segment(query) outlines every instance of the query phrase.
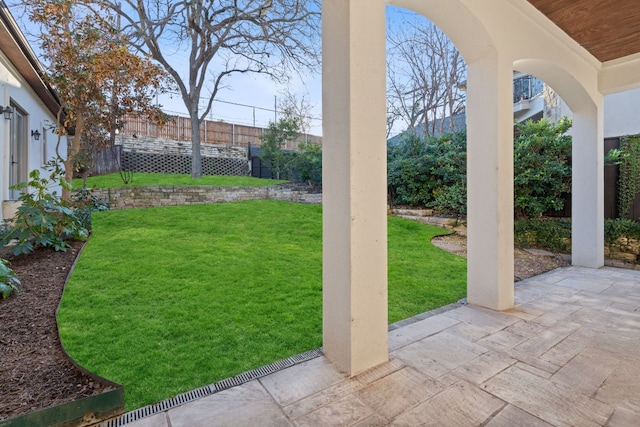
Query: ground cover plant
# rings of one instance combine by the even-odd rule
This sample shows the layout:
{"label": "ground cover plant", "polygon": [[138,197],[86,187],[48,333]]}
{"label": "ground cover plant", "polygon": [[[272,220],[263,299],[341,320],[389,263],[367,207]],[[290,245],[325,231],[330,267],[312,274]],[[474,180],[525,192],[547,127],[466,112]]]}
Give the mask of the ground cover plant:
{"label": "ground cover plant", "polygon": [[[130,410],[320,346],[321,342],[322,268],[322,206],[258,200],[234,203],[96,212],[93,219],[93,235],[82,254],[66,289],[59,312],[59,327],[63,343],[71,356],[84,367],[125,386],[126,409]],[[431,237],[444,233],[443,229],[398,218],[389,217],[389,321],[393,322],[463,298],[466,292],[466,264],[464,259],[445,252],[430,244]]]}
{"label": "ground cover plant", "polygon": [[[246,176],[237,176],[205,175],[197,179],[192,178],[189,174],[133,173],[131,182],[127,184],[124,183],[119,173],[112,173],[103,175],[87,177],[86,188],[120,188],[136,186],[236,186],[259,187],[277,184],[285,182],[281,180],[274,180],[262,179]],[[78,178],[73,180],[73,188],[78,189],[83,188],[82,179]]]}

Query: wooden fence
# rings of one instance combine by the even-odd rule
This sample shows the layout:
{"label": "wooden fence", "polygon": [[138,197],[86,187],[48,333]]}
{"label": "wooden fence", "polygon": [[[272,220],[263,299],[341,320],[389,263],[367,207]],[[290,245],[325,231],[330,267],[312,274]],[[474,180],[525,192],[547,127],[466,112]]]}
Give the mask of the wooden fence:
{"label": "wooden fence", "polygon": [[[241,125],[219,121],[204,120],[200,124],[200,130],[201,142],[246,147],[250,145],[257,146],[261,144],[260,136],[265,132],[264,128]],[[159,126],[139,117],[131,116],[125,118],[122,133],[130,135],[146,136],[154,138],[167,138],[182,141],[191,141],[191,122],[189,117],[173,116],[164,126]],[[288,142],[284,149],[293,150],[297,149],[298,142],[306,138],[316,143],[321,143],[321,138],[313,135],[303,135],[296,141]]]}

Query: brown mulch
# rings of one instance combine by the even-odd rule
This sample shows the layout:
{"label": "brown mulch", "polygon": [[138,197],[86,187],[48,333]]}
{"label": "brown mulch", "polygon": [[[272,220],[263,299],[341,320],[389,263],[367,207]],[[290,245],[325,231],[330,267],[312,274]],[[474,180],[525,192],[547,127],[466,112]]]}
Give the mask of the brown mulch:
{"label": "brown mulch", "polygon": [[[517,282],[543,273],[561,267],[568,266],[569,262],[560,255],[542,251],[537,252],[514,248],[514,281]],[[466,237],[453,232],[453,234],[438,236],[431,240],[433,244],[440,247],[445,250],[466,257]]]}
{"label": "brown mulch", "polygon": [[[0,420],[108,391],[109,386],[98,382],[82,373],[71,361],[62,348],[58,334],[55,312],[59,303],[67,276],[82,246],[83,242],[74,242],[69,250],[61,252],[41,248],[29,255],[16,257],[6,252],[0,252],[0,256],[11,261],[10,266],[21,280],[20,292],[14,294],[6,300],[0,300],[0,403]],[[516,279],[521,280],[567,264],[561,257],[532,255],[524,251],[516,250]],[[466,239],[455,234],[434,239],[435,244],[449,244],[449,251],[465,255]]]}
{"label": "brown mulch", "polygon": [[57,405],[107,391],[109,387],[82,373],[65,353],[60,343],[55,315],[67,276],[84,242],[74,242],[66,252],[56,252],[50,249],[41,248],[28,255],[15,257],[6,251],[0,252],[0,256],[10,261],[10,265],[21,281],[20,291],[11,295],[8,299],[0,301],[0,420]]}

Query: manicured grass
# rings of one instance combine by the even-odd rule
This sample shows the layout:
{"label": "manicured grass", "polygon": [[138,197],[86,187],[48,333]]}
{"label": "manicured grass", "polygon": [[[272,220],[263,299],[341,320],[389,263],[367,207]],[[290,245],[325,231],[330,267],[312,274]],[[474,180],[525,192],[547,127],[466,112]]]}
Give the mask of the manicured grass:
{"label": "manicured grass", "polygon": [[[194,179],[188,174],[133,173],[133,180],[128,184],[124,184],[118,173],[100,175],[87,178],[87,188],[120,188],[129,186],[251,186],[255,187],[272,185],[285,182],[287,181],[277,180],[261,179],[247,176],[217,176],[206,175],[198,179]],[[82,179],[74,179],[72,183],[74,188],[82,188]]]}
{"label": "manicured grass", "polygon": [[[321,206],[259,200],[234,203],[98,212],[93,217],[93,235],[82,254],[65,291],[58,316],[61,337],[67,351],[80,364],[88,369],[125,386],[126,409],[131,410],[290,356],[321,346],[322,302],[322,255]],[[465,260],[434,247],[429,241],[432,236],[444,233],[443,229],[393,217],[389,217],[389,321],[393,322],[460,299],[466,294]]]}

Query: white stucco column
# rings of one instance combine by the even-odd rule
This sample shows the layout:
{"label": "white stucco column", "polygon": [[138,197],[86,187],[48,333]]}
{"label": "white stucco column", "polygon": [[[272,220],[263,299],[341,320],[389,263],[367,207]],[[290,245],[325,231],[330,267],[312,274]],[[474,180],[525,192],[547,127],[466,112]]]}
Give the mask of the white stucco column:
{"label": "white stucco column", "polygon": [[323,349],[327,358],[345,372],[354,375],[388,360],[387,327],[387,257],[385,101],[386,97],[385,56],[385,0],[324,0],[322,9],[323,37]]}
{"label": "white stucco column", "polygon": [[597,268],[604,266],[604,150],[603,146],[604,132],[602,108],[603,102],[601,97],[597,106],[583,111],[573,111],[573,124],[571,133],[573,138],[572,153],[572,264],[578,266]]}
{"label": "white stucco column", "polygon": [[468,144],[467,151],[468,215],[468,251],[467,294],[469,303],[497,310],[504,310],[514,306],[513,199],[513,139],[512,62],[501,59],[499,55],[490,55],[468,64],[467,119]]}

